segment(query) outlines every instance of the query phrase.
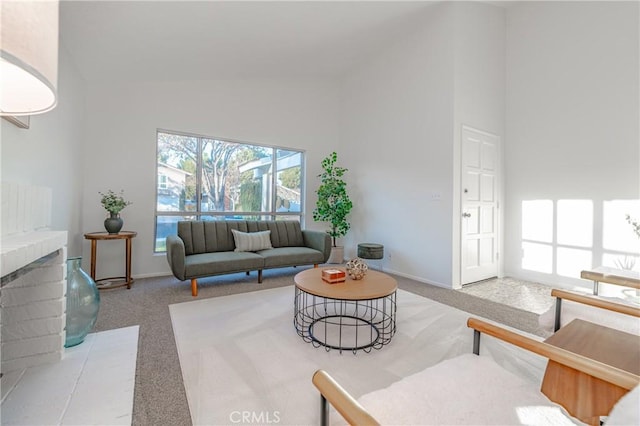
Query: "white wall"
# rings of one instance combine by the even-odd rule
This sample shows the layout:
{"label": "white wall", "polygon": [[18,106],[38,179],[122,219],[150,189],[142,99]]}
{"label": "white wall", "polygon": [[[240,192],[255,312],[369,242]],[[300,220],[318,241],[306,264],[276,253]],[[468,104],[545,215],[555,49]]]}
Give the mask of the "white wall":
{"label": "white wall", "polygon": [[[341,134],[341,164],[350,169],[347,178],[354,205],[350,220],[353,228],[344,240],[346,257],[353,257],[358,242],[377,242],[385,245],[384,270],[443,286],[451,286],[451,250],[453,135],[453,18],[451,8],[443,3],[426,14],[421,28],[349,74],[345,80],[341,91],[343,106]],[[433,192],[443,195],[440,201],[432,203],[427,195]]]}
{"label": "white wall", "polygon": [[[601,264],[604,254],[613,252],[606,241],[612,230],[625,233],[631,229],[618,216],[609,224],[612,208],[639,209],[640,169],[638,85],[638,3],[629,2],[517,2],[506,9],[506,35],[502,40],[502,10],[493,6],[475,3],[448,2],[430,7],[419,30],[386,48],[346,76],[340,85],[332,81],[200,81],[173,83],[92,84],[86,87],[62,46],[60,56],[59,105],[53,112],[32,118],[30,130],[21,130],[2,120],[2,179],[52,187],[54,191],[54,229],[69,229],[69,255],[84,254],[84,269],[88,269],[88,245],[82,233],[102,230],[104,215],[97,191],[122,189],[133,204],[123,211],[126,229],[135,230],[133,274],[139,276],[169,273],[164,257],[152,255],[155,176],[155,131],[162,128],[259,143],[307,149],[307,228],[325,229],[311,219],[320,160],[335,148],[343,165],[351,169],[347,177],[355,206],[351,218],[353,229],[344,240],[348,257],[353,256],[358,242],[383,242],[387,256],[381,264],[390,271],[446,287],[456,286],[459,200],[457,150],[461,124],[467,124],[499,135],[504,127],[505,165],[505,274],[549,283],[573,281],[557,273],[557,256],[568,249],[550,240],[552,272],[544,273],[522,267],[522,204],[530,200],[549,200],[556,212],[559,200],[588,200],[594,208],[579,218],[592,216],[591,245],[568,253],[578,259],[587,250],[592,266]],[[98,275],[122,272],[122,246],[105,242],[100,243]],[[506,39],[506,64],[503,69],[500,54]],[[618,254],[637,241],[627,237]],[[442,196],[439,201],[431,201],[431,193]]]}
{"label": "white wall", "polygon": [[[505,12],[503,8],[476,2],[457,2],[453,3],[455,13],[454,50],[454,86],[453,161],[452,210],[452,288],[460,288],[461,258],[460,252],[461,230],[461,163],[460,159],[461,131],[463,125],[496,135],[502,140],[504,136],[505,114]],[[497,201],[502,202],[502,187],[505,177],[500,166],[496,172],[500,183]],[[498,253],[502,253],[502,229],[498,229],[497,235]],[[498,155],[502,158],[503,142]]]}
{"label": "white wall", "polygon": [[[590,284],[573,279],[581,268],[602,265],[605,246],[632,249],[633,242],[637,253],[638,244],[623,216],[624,211],[640,216],[640,194],[639,105],[639,6],[637,2],[537,2],[513,5],[507,13],[506,144],[506,273],[513,276],[566,286]],[[563,222],[562,215],[571,200],[584,200],[580,209]],[[537,199],[549,206],[549,211],[534,212],[530,206]],[[574,227],[576,244],[558,233]],[[523,214],[531,213],[536,218],[522,227]],[[623,240],[619,245],[609,243],[614,236]],[[535,234],[523,242],[523,233]],[[614,213],[616,204],[622,208]]]}
{"label": "white wall", "polygon": [[84,82],[63,46],[59,46],[59,57],[58,105],[52,111],[30,117],[30,129],[21,129],[5,120],[1,120],[1,172],[2,180],[52,188],[53,193],[51,225],[54,230],[68,230],[68,257],[80,256],[83,236],[83,228],[81,220],[82,190],[84,175],[83,152],[85,140],[83,136],[85,91]]}
{"label": "white wall", "polygon": [[[106,214],[101,206],[99,192],[124,190],[125,198],[134,202],[120,213],[125,223],[123,229],[137,231],[138,235],[133,241],[133,275],[139,277],[170,273],[165,256],[153,254],[154,219],[156,180],[156,132],[158,128],[199,134],[262,144],[269,144],[306,150],[308,190],[306,204],[306,228],[323,229],[321,224],[314,223],[310,215],[316,200],[314,191],[321,158],[338,147],[338,101],[336,83],[328,81],[226,80],[222,81],[198,81],[173,83],[89,84],[87,98],[87,127],[83,219],[86,231],[101,231]],[[123,275],[124,242],[99,242],[97,277]],[[85,258],[89,255],[90,243],[84,242]]]}
{"label": "white wall", "polygon": [[467,124],[502,136],[504,127],[504,10],[484,3],[453,3],[439,4],[426,12],[420,30],[386,50],[348,76],[342,90],[344,112],[341,137],[346,154],[344,164],[350,168],[349,183],[355,206],[350,219],[354,230],[346,238],[348,257],[353,256],[358,242],[378,242],[385,245],[384,269],[398,274],[445,287],[456,286],[459,282],[459,142],[461,125]]}

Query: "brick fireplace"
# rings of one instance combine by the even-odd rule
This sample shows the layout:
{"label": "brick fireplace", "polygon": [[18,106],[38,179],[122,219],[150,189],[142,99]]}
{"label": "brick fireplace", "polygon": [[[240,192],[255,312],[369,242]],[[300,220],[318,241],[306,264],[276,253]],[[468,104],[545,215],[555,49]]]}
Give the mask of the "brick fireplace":
{"label": "brick fireplace", "polygon": [[1,218],[2,228],[0,258],[1,289],[0,294],[1,321],[0,325],[1,367],[2,373],[60,360],[64,352],[65,334],[67,231],[50,231],[52,192],[49,188],[2,182]]}

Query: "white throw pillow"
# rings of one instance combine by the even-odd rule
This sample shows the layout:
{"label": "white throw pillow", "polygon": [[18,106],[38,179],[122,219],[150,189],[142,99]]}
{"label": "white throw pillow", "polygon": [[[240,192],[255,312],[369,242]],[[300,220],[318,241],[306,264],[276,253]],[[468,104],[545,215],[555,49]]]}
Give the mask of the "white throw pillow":
{"label": "white throw pillow", "polygon": [[608,417],[604,423],[608,426],[619,426],[640,425],[640,386],[637,386],[630,391],[617,402],[614,406]]}
{"label": "white throw pillow", "polygon": [[234,251],[237,252],[252,252],[267,249],[273,249],[270,238],[271,230],[265,231],[246,233],[232,229],[232,231],[236,247]]}

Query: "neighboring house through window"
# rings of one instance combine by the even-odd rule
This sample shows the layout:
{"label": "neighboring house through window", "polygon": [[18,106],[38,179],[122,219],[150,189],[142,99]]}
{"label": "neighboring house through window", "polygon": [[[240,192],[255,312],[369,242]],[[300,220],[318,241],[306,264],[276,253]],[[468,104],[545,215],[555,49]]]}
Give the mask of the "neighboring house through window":
{"label": "neighboring house through window", "polygon": [[176,234],[177,222],[181,220],[216,220],[261,219],[302,221],[303,215],[302,207],[304,198],[301,184],[304,176],[304,152],[286,148],[253,144],[174,132],[157,130],[157,183],[154,252],[164,252],[166,235]]}
{"label": "neighboring house through window", "polygon": [[165,174],[161,174],[160,169],[161,171],[161,167],[167,167],[165,166],[158,165],[158,189],[159,191],[168,189],[167,188],[167,175]]}

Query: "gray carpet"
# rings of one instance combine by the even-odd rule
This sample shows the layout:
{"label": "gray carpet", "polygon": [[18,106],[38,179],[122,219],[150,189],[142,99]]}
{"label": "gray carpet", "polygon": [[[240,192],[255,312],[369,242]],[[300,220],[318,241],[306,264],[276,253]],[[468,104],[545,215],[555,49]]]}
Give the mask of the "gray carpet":
{"label": "gray carpet", "polygon": [[[94,332],[135,325],[140,325],[133,417],[133,425],[190,425],[191,421],[168,307],[170,304],[192,301],[189,281],[181,282],[172,277],[137,279],[130,290],[123,288],[101,291],[101,307]],[[399,288],[492,320],[532,333],[539,334],[537,314],[501,304],[457,291],[448,290],[396,276]],[[198,299],[209,298],[292,285],[294,275],[305,268],[288,268],[264,271],[263,284],[258,284],[255,271],[249,276],[237,274],[200,280]]]}

